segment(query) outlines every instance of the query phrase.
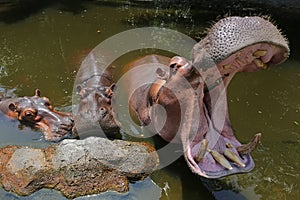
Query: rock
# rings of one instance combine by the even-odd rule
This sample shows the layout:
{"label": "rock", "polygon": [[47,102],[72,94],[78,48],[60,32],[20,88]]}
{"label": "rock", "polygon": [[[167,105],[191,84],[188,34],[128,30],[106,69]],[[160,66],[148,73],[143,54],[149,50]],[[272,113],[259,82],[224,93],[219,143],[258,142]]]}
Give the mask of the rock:
{"label": "rock", "polygon": [[159,163],[158,155],[153,147],[149,144],[116,140],[112,141],[107,139],[101,138],[92,137],[82,140],[65,140],[58,144],[53,145],[44,149],[36,149],[27,147],[13,146],[6,146],[0,150],[0,181],[5,190],[11,191],[21,195],[28,195],[42,188],[51,188],[59,190],[68,198],[74,198],[80,196],[99,193],[109,190],[120,192],[127,192],[129,188],[129,181],[142,180],[154,171],[158,167]]}

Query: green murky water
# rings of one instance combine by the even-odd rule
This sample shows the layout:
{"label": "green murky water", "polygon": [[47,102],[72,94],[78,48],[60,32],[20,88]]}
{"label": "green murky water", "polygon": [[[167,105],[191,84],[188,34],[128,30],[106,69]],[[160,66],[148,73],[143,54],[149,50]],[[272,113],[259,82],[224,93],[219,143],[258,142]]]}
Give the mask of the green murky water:
{"label": "green murky water", "polygon": [[[216,16],[222,13],[194,8],[187,4],[171,4],[163,7],[160,3],[143,2],[138,4],[125,2],[79,1],[73,1],[69,4],[56,1],[45,3],[39,3],[32,1],[19,7],[15,3],[0,4],[0,87],[1,91],[14,89],[13,93],[19,96],[34,94],[35,88],[39,88],[45,96],[49,97],[57,109],[71,111],[71,98],[74,80],[81,61],[88,52],[105,39],[122,31],[145,26],[157,26],[175,29],[195,38],[199,36],[198,32],[203,31]],[[84,197],[88,199],[160,199],[164,200],[177,199],[300,199],[300,193],[300,76],[299,41],[297,37],[297,27],[287,17],[277,15],[273,16],[290,39],[292,54],[290,60],[277,67],[256,73],[240,74],[235,77],[229,88],[229,107],[231,120],[238,139],[243,142],[248,141],[257,132],[263,132],[262,145],[252,154],[256,164],[256,168],[248,174],[236,175],[220,180],[208,181],[200,178],[190,172],[183,158],[181,158],[168,167],[154,173],[150,179],[130,185],[130,193],[123,195],[108,193],[98,196]],[[41,147],[48,145],[43,139],[40,133],[1,116],[0,121],[0,147],[10,144],[27,145]],[[0,199],[64,199],[58,192],[44,189],[28,197],[19,197],[0,189]]]}

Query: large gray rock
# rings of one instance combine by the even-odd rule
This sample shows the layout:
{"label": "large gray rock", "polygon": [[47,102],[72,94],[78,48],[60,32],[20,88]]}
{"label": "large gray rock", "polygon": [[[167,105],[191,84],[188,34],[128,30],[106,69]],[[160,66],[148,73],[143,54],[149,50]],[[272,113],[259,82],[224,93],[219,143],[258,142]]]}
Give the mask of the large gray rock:
{"label": "large gray rock", "polygon": [[120,192],[124,192],[128,191],[128,184],[130,180],[139,180],[143,179],[153,172],[158,167],[159,163],[158,155],[155,150],[151,145],[144,143],[130,142],[117,140],[113,141],[107,139],[91,137],[83,140],[65,140],[60,143],[44,149],[36,149],[27,147],[9,146],[0,149],[0,182],[6,190],[15,192],[20,195],[28,195],[42,188],[53,188],[59,190],[66,196],[70,198],[112,190]]}

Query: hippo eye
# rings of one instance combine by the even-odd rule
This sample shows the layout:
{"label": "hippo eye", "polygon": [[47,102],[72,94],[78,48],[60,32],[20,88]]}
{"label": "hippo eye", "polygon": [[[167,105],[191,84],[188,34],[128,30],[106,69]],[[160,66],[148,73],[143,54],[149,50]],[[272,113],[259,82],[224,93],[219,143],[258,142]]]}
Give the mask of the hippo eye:
{"label": "hippo eye", "polygon": [[107,112],[106,108],[102,107],[100,107],[100,113],[103,117],[104,116],[108,113]]}

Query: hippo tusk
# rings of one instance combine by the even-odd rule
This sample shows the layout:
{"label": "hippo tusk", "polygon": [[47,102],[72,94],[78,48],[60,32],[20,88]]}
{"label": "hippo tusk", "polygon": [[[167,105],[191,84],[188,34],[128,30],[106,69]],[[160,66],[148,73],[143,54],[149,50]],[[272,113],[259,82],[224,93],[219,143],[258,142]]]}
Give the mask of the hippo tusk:
{"label": "hippo tusk", "polygon": [[246,166],[236,154],[228,149],[225,149],[224,153],[225,157],[237,164],[243,167],[244,167]]}
{"label": "hippo tusk", "polygon": [[202,160],[204,156],[207,151],[208,145],[208,141],[207,139],[203,139],[200,144],[199,150],[198,151],[194,158],[197,163],[198,161],[198,163]]}
{"label": "hippo tusk", "polygon": [[257,50],[257,51],[253,53],[253,56],[257,58],[264,56],[268,53],[267,52],[266,50]]}
{"label": "hippo tusk", "polygon": [[208,150],[214,159],[221,165],[225,168],[229,170],[232,170],[233,168],[230,164],[228,160],[221,154],[218,152],[214,150],[210,150],[210,149]]}
{"label": "hippo tusk", "polygon": [[234,148],[232,144],[227,142],[226,145],[227,148]]}
{"label": "hippo tusk", "polygon": [[236,149],[240,155],[248,154],[252,152],[254,150],[255,150],[259,143],[261,139],[261,133],[257,133],[254,137],[248,144],[242,145],[236,148]]}

